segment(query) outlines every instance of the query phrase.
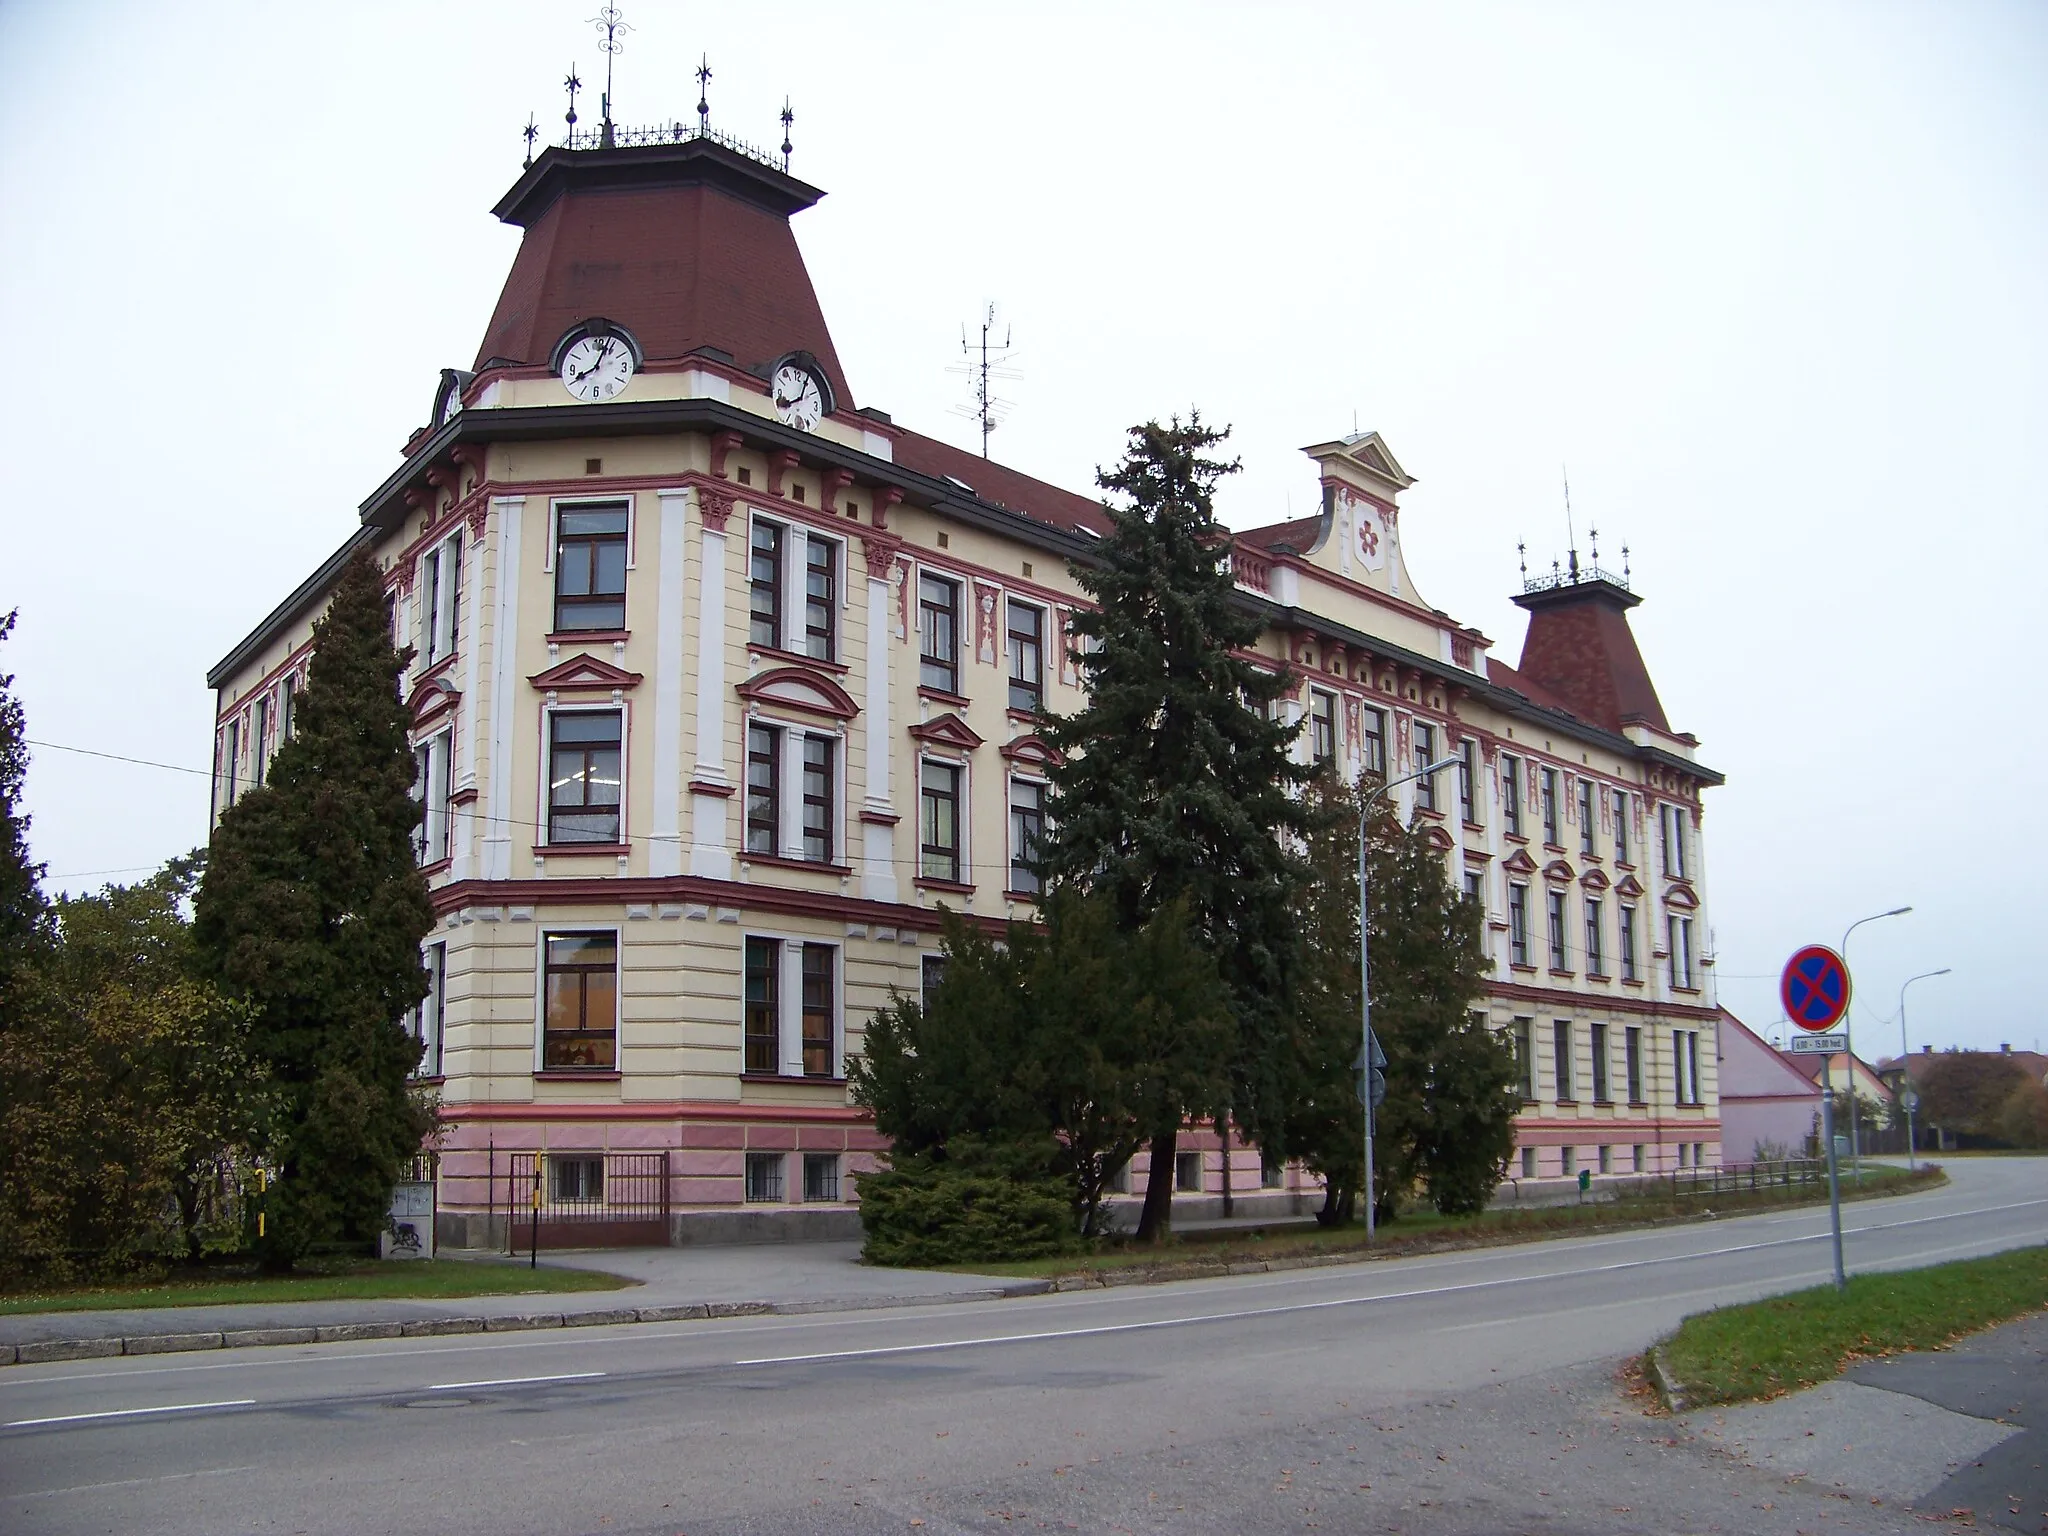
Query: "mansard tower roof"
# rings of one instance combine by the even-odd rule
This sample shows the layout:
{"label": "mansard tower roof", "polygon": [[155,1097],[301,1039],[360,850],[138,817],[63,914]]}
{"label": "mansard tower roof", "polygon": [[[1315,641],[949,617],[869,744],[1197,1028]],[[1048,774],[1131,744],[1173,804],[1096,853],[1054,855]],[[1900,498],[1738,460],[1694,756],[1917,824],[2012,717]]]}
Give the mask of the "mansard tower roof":
{"label": "mansard tower roof", "polygon": [[809,351],[828,377],[839,409],[854,401],[790,223],[790,216],[814,205],[825,194],[763,160],[708,136],[674,142],[590,150],[549,147],[492,210],[526,232],[476,357],[479,371],[492,359],[544,366],[562,333],[587,318],[602,317],[630,331],[650,364],[712,347],[741,368],[758,372],[791,351]]}
{"label": "mansard tower roof", "polygon": [[1627,618],[1627,610],[1642,601],[1625,586],[1601,572],[1580,572],[1576,566],[1570,577],[1532,583],[1512,600],[1532,615],[1516,671],[1549,692],[1580,718],[1619,733],[1626,723],[1642,723],[1667,736],[1672,732]]}

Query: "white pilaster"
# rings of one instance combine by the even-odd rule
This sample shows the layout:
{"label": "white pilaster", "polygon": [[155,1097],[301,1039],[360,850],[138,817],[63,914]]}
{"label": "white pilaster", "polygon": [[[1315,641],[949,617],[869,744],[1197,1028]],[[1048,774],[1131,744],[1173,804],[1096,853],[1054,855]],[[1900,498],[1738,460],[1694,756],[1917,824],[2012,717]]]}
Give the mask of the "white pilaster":
{"label": "white pilaster", "polygon": [[490,725],[493,741],[484,806],[486,811],[483,877],[489,879],[510,879],[513,825],[508,817],[512,761],[519,740],[513,728],[517,680],[521,534],[526,507],[526,497],[492,497],[492,522],[497,532],[494,578]]}
{"label": "white pilaster", "polygon": [[[467,597],[461,612],[462,631],[451,638],[462,655],[463,676],[461,701],[456,730],[458,749],[454,786],[459,792],[476,789],[479,714],[477,694],[481,673],[480,663],[483,556],[483,538],[471,535],[463,540],[461,587]],[[457,881],[475,874],[474,857],[478,837],[475,801],[458,812],[453,828],[451,877]]]}
{"label": "white pilaster", "polygon": [[684,638],[684,582],[687,559],[687,513],[691,492],[686,488],[664,488],[656,491],[659,507],[656,653],[650,827],[648,870],[653,877],[681,875],[683,864],[679,817],[684,788],[682,769],[682,689]]}
{"label": "white pilaster", "polygon": [[[705,522],[700,536],[699,622],[694,782],[720,789],[731,788],[725,767],[725,620],[727,533]],[[704,878],[731,879],[733,872],[728,837],[728,794],[698,793],[693,795],[690,873]]]}
{"label": "white pilaster", "polygon": [[[889,623],[892,591],[888,578],[870,575],[867,581],[865,740],[866,775],[864,809],[879,818],[893,815],[891,792],[890,663],[892,652]],[[894,825],[886,820],[862,822],[862,893],[869,899],[893,902],[899,898],[894,859]]]}
{"label": "white pilaster", "polygon": [[790,939],[783,942],[780,949],[780,978],[778,1027],[779,1069],[784,1076],[801,1077],[804,1071],[802,1032],[802,970],[803,946],[798,940]]}

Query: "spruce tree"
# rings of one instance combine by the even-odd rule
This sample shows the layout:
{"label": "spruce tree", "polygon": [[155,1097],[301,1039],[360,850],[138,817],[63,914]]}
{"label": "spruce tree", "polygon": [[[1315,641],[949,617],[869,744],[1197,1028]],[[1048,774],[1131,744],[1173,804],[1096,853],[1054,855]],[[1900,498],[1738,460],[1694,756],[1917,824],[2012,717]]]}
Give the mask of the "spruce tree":
{"label": "spruce tree", "polygon": [[1051,774],[1050,828],[1041,859],[1048,876],[1108,895],[1123,927],[1134,930],[1169,904],[1184,903],[1193,937],[1214,957],[1230,994],[1236,1029],[1212,1075],[1229,1086],[1216,1101],[1175,1104],[1147,1128],[1152,1168],[1138,1235],[1154,1240],[1168,1231],[1177,1137],[1184,1116],[1229,1111],[1251,1141],[1277,1151],[1295,1073],[1290,1002],[1297,950],[1293,905],[1301,868],[1284,841],[1307,827],[1294,790],[1308,775],[1288,754],[1295,728],[1270,718],[1292,679],[1245,659],[1264,627],[1237,599],[1228,565],[1229,536],[1213,513],[1214,486],[1238,465],[1209,456],[1227,437],[1191,415],[1134,427],[1123,463],[1098,477],[1113,526],[1095,564],[1072,572],[1097,606],[1074,620],[1088,700],[1082,711],[1050,721],[1044,733],[1066,758]]}
{"label": "spruce tree", "polygon": [[236,802],[216,828],[196,902],[195,934],[206,973],[254,1010],[253,1049],[268,1066],[280,1112],[261,1258],[269,1267],[286,1268],[316,1243],[372,1238],[384,1225],[391,1190],[403,1163],[418,1152],[434,1116],[408,1080],[420,1050],[402,1020],[427,992],[420,945],[433,926],[427,888],[416,864],[413,840],[422,810],[410,793],[415,770],[398,683],[411,652],[392,647],[379,567],[365,554],[347,566],[315,635],[308,686],[297,702],[295,732],[272,760],[267,782]]}
{"label": "spruce tree", "polygon": [[[13,675],[0,673],[0,1030],[19,1005],[19,990],[25,970],[47,945],[50,931],[48,909],[38,884],[44,867],[30,858],[27,837],[30,819],[20,811],[29,759],[23,708],[13,693]],[[0,620],[0,644],[11,636],[18,614],[12,610]]]}

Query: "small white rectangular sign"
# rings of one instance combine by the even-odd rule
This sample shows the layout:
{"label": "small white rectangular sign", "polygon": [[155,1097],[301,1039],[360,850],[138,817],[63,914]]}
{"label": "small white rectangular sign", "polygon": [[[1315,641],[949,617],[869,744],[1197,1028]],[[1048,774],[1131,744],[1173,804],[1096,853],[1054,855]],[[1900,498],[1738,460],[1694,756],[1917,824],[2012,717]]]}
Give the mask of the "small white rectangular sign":
{"label": "small white rectangular sign", "polygon": [[1848,1036],[1844,1033],[1816,1034],[1797,1034],[1790,1040],[1789,1049],[1790,1054],[1834,1054],[1845,1053],[1848,1048]]}

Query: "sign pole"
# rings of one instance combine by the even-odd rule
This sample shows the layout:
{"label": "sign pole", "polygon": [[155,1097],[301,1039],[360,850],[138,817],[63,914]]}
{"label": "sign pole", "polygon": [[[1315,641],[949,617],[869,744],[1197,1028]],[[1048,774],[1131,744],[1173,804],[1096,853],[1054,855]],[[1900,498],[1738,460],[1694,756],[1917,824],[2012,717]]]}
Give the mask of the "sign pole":
{"label": "sign pole", "polygon": [[[1827,1039],[1824,1034],[1836,1023],[1845,1021],[1851,998],[1851,980],[1839,953],[1820,945],[1807,945],[1792,956],[1781,974],[1781,998],[1790,1021],[1809,1034],[1801,1044],[1814,1048],[1832,1045],[1837,1038],[1845,1051],[1848,1045],[1847,1034]],[[1828,1178],[1834,1281],[1838,1292],[1846,1291],[1832,1094],[1832,1050],[1823,1052],[1821,1124]],[[1851,1056],[1851,1109],[1853,1130],[1854,1060]]]}
{"label": "sign pole", "polygon": [[1822,1137],[1826,1150],[1833,1257],[1834,1284],[1838,1292],[1846,1292],[1846,1281],[1843,1258],[1842,1234],[1831,1081],[1831,1057],[1823,1057]]}

